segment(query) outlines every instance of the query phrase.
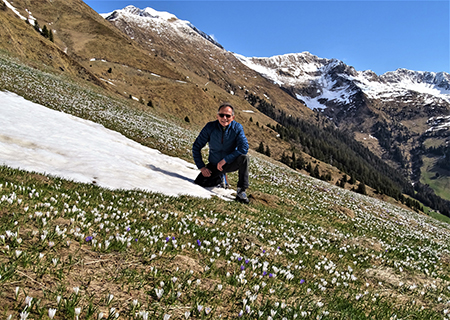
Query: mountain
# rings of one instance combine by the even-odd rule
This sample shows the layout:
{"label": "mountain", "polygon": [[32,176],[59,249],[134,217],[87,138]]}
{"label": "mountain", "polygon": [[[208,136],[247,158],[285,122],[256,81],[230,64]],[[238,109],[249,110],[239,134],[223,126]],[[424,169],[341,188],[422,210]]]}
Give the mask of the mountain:
{"label": "mountain", "polygon": [[[424,208],[419,202],[402,194],[400,188],[411,183],[321,113],[312,112],[287,90],[260,75],[194,30],[191,37],[203,45],[191,51],[204,57],[214,52],[215,62],[209,78],[201,76],[203,65],[196,63],[187,44],[182,55],[172,50],[169,31],[154,53],[80,2],[68,0],[1,1],[0,6],[0,124],[0,163],[6,159],[13,168],[0,164],[0,312],[2,319],[201,319],[253,319],[257,318],[350,319],[448,319],[450,242],[448,218]],[[226,98],[236,105],[237,119],[242,122],[254,150],[261,142],[266,156],[250,150],[251,185],[249,189],[250,204],[199,197],[204,190],[190,183],[197,171],[192,162],[191,145],[206,119],[214,119],[218,102]],[[445,115],[428,119],[436,132],[450,120]],[[313,168],[314,177],[331,177],[328,183],[307,175],[305,167]],[[18,158],[29,164],[28,171],[18,169]],[[229,91],[234,82],[247,84],[246,88]],[[229,173],[230,185],[236,186],[237,173]],[[220,67],[226,57],[231,69]],[[183,58],[191,70],[175,60]],[[191,193],[194,187],[197,197],[179,194]],[[414,196],[428,195],[425,188]],[[152,37],[157,29],[146,34]]]}
{"label": "mountain", "polygon": [[295,115],[303,117],[314,114],[300,102],[276,86],[256,72],[242,64],[232,53],[226,50],[212,38],[199,30],[190,22],[178,19],[175,15],[165,12],[159,12],[151,8],[141,9],[129,5],[126,8],[102,15],[108,21],[132,39],[142,47],[167,63],[174,66],[205,91],[209,90],[211,86],[216,86],[230,95],[238,97],[242,100],[248,92],[267,97],[271,102]]}
{"label": "mountain", "polygon": [[[412,138],[409,145],[389,143],[399,137],[403,139],[423,133],[409,132],[407,127],[400,125],[400,121],[407,121],[395,115],[404,113],[403,109],[410,107],[408,96],[411,89],[420,88],[421,94],[436,93],[431,84],[438,88],[449,84],[445,74],[438,74],[433,78],[431,73],[413,74],[400,70],[395,74],[387,74],[379,77],[371,71],[360,72],[336,59],[331,60],[319,58],[307,52],[266,58],[248,58],[228,52],[218,43],[193,26],[190,22],[182,20],[167,12],[158,12],[150,8],[141,9],[131,6],[102,16],[143,47],[159,56],[167,62],[189,70],[191,79],[207,79],[204,90],[211,82],[231,94],[246,99],[252,106],[279,123],[282,115],[302,119],[320,126],[329,126],[329,122],[311,115],[304,107],[306,105],[310,111],[320,109],[320,117],[326,116],[340,130],[352,131],[355,138],[390,165],[402,170],[405,181],[399,182],[403,190],[409,188],[406,181],[410,179],[410,170],[419,166],[413,163],[412,151],[416,142]],[[354,174],[345,159],[336,159],[339,163],[342,171]],[[382,103],[389,100],[395,96],[395,103],[401,103],[388,113],[382,109],[392,107]],[[425,124],[429,117],[442,115],[442,110],[430,109],[426,119],[421,119]],[[375,170],[389,175],[389,169],[383,169],[374,163]],[[310,154],[305,146],[297,144],[297,148]],[[445,89],[441,89],[440,95],[445,98]],[[379,183],[385,185],[390,183],[373,182],[373,186]],[[425,97],[423,101],[429,101],[430,97]],[[420,176],[415,169],[416,179]],[[347,138],[341,137],[342,144]],[[329,161],[324,156],[321,161]],[[367,155],[369,163],[372,156]],[[270,81],[265,83],[262,77]],[[401,177],[392,179],[399,181]],[[411,130],[416,130],[413,124]],[[384,137],[388,131],[388,137]]]}
{"label": "mountain", "polygon": [[[148,7],[143,10],[130,5],[121,10],[117,10],[111,13],[105,14],[99,14],[108,21],[125,20],[134,20],[134,23],[141,24],[139,28],[145,28],[153,24],[154,27],[159,26],[158,28],[162,31],[166,30],[169,28],[176,30],[187,35],[185,38],[186,40],[195,39],[195,36],[192,32],[196,33],[208,41],[222,49],[224,48],[210,36],[198,29],[188,21],[180,20],[173,14],[166,12],[160,12]],[[134,30],[128,29],[132,32]]]}
{"label": "mountain", "polygon": [[[440,150],[440,159],[434,159],[435,164],[444,158],[448,148],[449,124],[447,120],[450,113],[450,75],[444,72],[436,73],[401,69],[378,76],[373,71],[358,71],[338,60],[320,58],[307,52],[296,54],[289,54],[267,58],[248,58],[236,55],[243,63],[266,77],[311,108],[328,118],[339,128],[351,131],[356,138],[391,165],[401,170],[415,182],[421,181],[422,157],[436,158],[436,147]],[[450,176],[443,166],[433,166],[434,175],[437,171],[441,178]],[[418,149],[422,152],[421,156],[417,156]]]}
{"label": "mountain", "polygon": [[[340,76],[344,71],[357,76],[356,71],[336,60],[320,59],[309,54],[291,56],[292,62],[281,73],[288,79],[291,72],[320,78],[320,74],[327,70],[334,78],[313,82],[308,86],[281,85],[246,63],[244,58],[229,52],[213,39],[187,21],[181,20],[172,14],[147,8],[142,10],[132,6],[100,16],[80,0],[27,2],[18,0],[0,12],[0,16],[4,22],[1,45],[3,50],[44,71],[49,65],[58,74],[75,77],[80,81],[89,80],[101,90],[118,98],[139,102],[143,110],[182,120],[185,126],[198,127],[215,117],[216,108],[223,100],[235,104],[240,122],[244,125],[251,149],[264,148],[264,153],[294,168],[306,171],[315,176],[345,186],[346,175],[372,188],[372,194],[383,193],[404,202],[403,193],[414,194],[406,177],[388,166],[390,159],[384,163],[375,156],[380,145],[366,144],[366,149],[346,132],[352,123],[344,126],[336,121],[340,105],[349,99],[362,108],[356,109],[360,123],[376,123],[369,107],[364,104],[364,93],[348,77]],[[317,98],[320,92],[329,92],[327,88],[333,82],[342,94],[335,100],[337,116],[330,116],[324,111],[318,113],[307,107],[311,105],[305,93],[309,93],[312,99]],[[46,105],[55,105],[43,95],[38,102]],[[300,70],[294,70],[296,60],[302,61]],[[80,109],[77,115],[91,118]],[[63,65],[57,57],[71,62]],[[50,30],[51,39],[47,36],[43,29]],[[146,143],[146,137],[142,137],[140,143]],[[351,91],[350,98],[344,95]],[[78,68],[67,68],[71,64]],[[347,184],[346,188],[357,188]],[[55,53],[49,54],[50,47]]]}

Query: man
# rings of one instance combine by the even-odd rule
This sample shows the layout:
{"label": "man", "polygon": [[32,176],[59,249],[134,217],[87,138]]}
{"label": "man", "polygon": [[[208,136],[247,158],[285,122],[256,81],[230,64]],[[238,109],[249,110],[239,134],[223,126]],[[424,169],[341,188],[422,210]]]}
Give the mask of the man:
{"label": "man", "polygon": [[[218,185],[223,178],[227,187],[226,176],[227,172],[238,171],[239,180],[237,186],[237,193],[236,200],[243,203],[249,203],[246,193],[249,183],[248,154],[248,142],[241,124],[235,121],[235,115],[233,106],[229,103],[224,103],[220,105],[216,116],[217,120],[206,124],[195,141],[192,149],[194,161],[201,172],[196,179],[195,183],[205,187]],[[206,166],[202,159],[201,150],[207,143],[209,143],[209,155],[208,159],[209,163]]]}

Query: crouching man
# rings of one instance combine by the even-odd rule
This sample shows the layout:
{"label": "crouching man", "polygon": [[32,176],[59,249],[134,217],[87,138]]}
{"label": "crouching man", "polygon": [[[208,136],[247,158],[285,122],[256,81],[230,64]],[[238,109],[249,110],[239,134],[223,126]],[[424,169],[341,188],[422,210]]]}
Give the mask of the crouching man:
{"label": "crouching man", "polygon": [[[249,162],[247,153],[249,148],[247,139],[242,125],[234,120],[235,116],[234,109],[232,105],[228,103],[222,103],[218,109],[217,116],[217,120],[209,122],[204,127],[195,141],[192,148],[193,156],[196,165],[201,172],[196,179],[195,183],[204,187],[209,187],[221,184],[222,186],[227,187],[226,173],[231,172],[238,171],[239,181],[238,179],[236,201],[244,203],[250,203],[245,191],[249,185]],[[209,144],[209,153],[207,166],[203,161],[201,150],[207,143]]]}

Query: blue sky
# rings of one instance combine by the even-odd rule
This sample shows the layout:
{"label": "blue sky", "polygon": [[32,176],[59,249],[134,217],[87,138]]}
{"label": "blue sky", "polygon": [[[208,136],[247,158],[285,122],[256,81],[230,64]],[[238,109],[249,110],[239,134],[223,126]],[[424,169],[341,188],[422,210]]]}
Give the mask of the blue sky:
{"label": "blue sky", "polygon": [[374,0],[340,1],[251,1],[185,1],[85,0],[85,3],[99,13],[106,13],[132,5],[142,9],[149,7],[159,11],[166,11],[175,15],[180,19],[189,21],[199,29],[212,36],[227,50],[249,57],[262,57],[307,51],[322,58],[336,58],[360,71],[365,70],[372,70],[378,75],[401,68],[419,71],[445,72],[450,73],[450,5],[448,0],[432,1],[382,1]]}

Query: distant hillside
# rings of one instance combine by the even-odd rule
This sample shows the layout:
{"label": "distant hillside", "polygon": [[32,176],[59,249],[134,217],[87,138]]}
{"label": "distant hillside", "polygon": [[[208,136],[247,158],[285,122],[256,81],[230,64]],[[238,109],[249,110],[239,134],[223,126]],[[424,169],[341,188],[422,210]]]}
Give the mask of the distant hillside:
{"label": "distant hillside", "polygon": [[[445,166],[445,156],[449,150],[449,132],[450,122],[446,120],[450,113],[450,75],[444,72],[438,73],[401,69],[378,76],[370,71],[358,71],[336,59],[323,59],[306,52],[297,54],[290,54],[268,58],[248,58],[236,55],[242,62],[280,86],[286,91],[325,117],[341,130],[352,132],[355,138],[390,165],[400,171],[406,180],[410,180],[421,194],[426,189],[426,193],[439,202],[431,189],[422,184],[427,183],[442,197],[450,201],[450,194],[442,190],[441,186],[450,184],[450,175]],[[434,200],[425,201],[429,206]],[[424,160],[428,163],[425,167]]]}

